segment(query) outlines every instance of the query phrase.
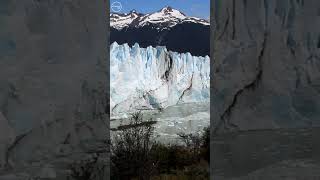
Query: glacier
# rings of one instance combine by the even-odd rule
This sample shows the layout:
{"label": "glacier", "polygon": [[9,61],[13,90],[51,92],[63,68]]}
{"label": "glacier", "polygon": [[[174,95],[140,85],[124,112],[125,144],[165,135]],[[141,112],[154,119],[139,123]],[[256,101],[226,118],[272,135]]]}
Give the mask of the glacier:
{"label": "glacier", "polygon": [[201,57],[193,56],[189,53],[180,53],[169,51],[163,46],[141,48],[137,43],[131,47],[127,44],[123,44],[119,45],[117,42],[113,42],[110,47],[110,106],[111,118],[120,118],[127,117],[129,113],[144,110],[161,110],[171,106],[187,103],[198,103],[210,101],[210,56]]}

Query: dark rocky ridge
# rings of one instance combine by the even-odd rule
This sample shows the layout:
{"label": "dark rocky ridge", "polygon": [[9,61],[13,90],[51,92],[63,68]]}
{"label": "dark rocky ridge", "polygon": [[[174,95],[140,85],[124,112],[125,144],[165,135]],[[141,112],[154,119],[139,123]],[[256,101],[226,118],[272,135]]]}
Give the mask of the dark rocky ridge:
{"label": "dark rocky ridge", "polygon": [[116,41],[118,44],[122,44],[127,43],[131,46],[137,43],[142,47],[146,47],[151,46],[155,47],[158,46],[166,46],[169,50],[181,53],[191,52],[190,53],[195,56],[205,56],[210,54],[210,27],[202,24],[190,23],[185,22],[177,25],[169,29],[164,29],[161,31],[157,30],[158,26],[151,24],[140,27],[129,27],[118,30],[114,28],[111,28],[110,40],[111,43]]}

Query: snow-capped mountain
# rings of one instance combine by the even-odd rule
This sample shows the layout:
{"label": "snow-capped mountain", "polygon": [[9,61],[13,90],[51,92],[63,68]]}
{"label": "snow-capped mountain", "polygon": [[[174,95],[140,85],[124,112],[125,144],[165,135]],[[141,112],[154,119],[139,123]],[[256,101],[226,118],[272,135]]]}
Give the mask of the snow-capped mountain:
{"label": "snow-capped mountain", "polygon": [[133,21],[142,16],[144,15],[142,14],[140,14],[133,10],[133,11],[129,12],[131,13],[125,14],[111,13],[110,16],[110,26],[113,28],[120,30],[125,27],[128,27]]}
{"label": "snow-capped mountain", "polygon": [[110,20],[111,32],[110,37],[111,43],[116,42],[120,44],[128,43],[129,46],[133,46],[136,43],[145,48],[149,46],[166,46],[169,50],[181,53],[189,52],[195,56],[205,56],[210,54],[210,24],[205,20],[187,16],[183,13],[170,7],[166,7],[154,13],[146,14],[142,14],[135,11],[125,14],[120,14],[114,13],[110,14]]}
{"label": "snow-capped mountain", "polygon": [[210,76],[210,59],[208,56],[202,57],[193,56],[189,53],[180,53],[169,51],[164,47],[153,47],[141,48],[137,43],[131,47],[127,44],[120,45],[115,42],[111,45],[110,53],[111,87],[110,110],[113,115],[123,114],[143,109],[162,109],[176,104],[196,102],[209,102]]}
{"label": "snow-capped mountain", "polygon": [[186,22],[188,22],[200,24],[208,26],[210,25],[208,21],[200,18],[186,16],[185,14],[177,10],[170,7],[166,7],[154,13],[148,14],[146,14],[138,13],[134,10],[129,13],[125,14],[111,13],[110,16],[110,25],[114,28],[120,30],[126,27],[142,27],[146,25],[152,24],[157,26],[156,28],[159,30],[167,29],[179,24]]}

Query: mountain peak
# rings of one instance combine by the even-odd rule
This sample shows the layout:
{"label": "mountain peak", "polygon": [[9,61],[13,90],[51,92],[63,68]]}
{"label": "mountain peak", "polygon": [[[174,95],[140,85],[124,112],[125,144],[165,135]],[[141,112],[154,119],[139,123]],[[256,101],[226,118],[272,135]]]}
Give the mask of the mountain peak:
{"label": "mountain peak", "polygon": [[138,14],[136,10],[134,9],[130,11],[129,14]]}
{"label": "mountain peak", "polygon": [[167,6],[163,8],[159,11],[164,12],[173,12],[173,8],[169,6]]}
{"label": "mountain peak", "polygon": [[144,14],[140,13],[133,9],[128,13],[124,14],[110,15],[111,21],[111,26],[119,30],[125,27],[133,26],[136,27],[141,27],[145,25],[150,24],[159,25],[158,30],[167,29],[172,27],[180,23],[186,22],[199,23],[197,24],[209,25],[209,23],[205,20],[199,18],[189,17],[187,16],[183,13],[169,6],[165,6],[160,10],[156,12],[149,14]]}
{"label": "mountain peak", "polygon": [[135,18],[143,14],[138,13],[135,9],[134,9],[132,10],[127,14],[132,18]]}
{"label": "mountain peak", "polygon": [[158,11],[159,12],[165,15],[179,16],[181,17],[186,16],[186,15],[178,10],[173,8],[170,6],[165,6],[165,7]]}

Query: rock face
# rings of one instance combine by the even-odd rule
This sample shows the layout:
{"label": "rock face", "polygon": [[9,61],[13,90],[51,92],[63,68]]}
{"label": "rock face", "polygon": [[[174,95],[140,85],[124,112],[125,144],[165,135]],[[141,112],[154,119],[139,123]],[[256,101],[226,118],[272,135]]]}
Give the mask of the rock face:
{"label": "rock face", "polygon": [[[28,178],[65,179],[73,171],[68,167],[76,161],[80,161],[96,156],[101,153],[99,157],[105,156],[106,142],[108,133],[107,106],[106,102],[107,92],[107,44],[106,9],[107,5],[106,1],[95,0],[91,1],[81,0],[44,0],[40,1],[28,0],[23,1],[11,0],[1,0],[0,5],[0,129],[0,163],[4,168],[0,168],[0,174],[16,174],[2,176],[7,177]],[[100,163],[100,171],[107,172],[106,163]],[[100,172],[101,177],[96,177],[93,179],[108,179]],[[107,159],[99,158],[98,163]]]}
{"label": "rock face", "polygon": [[221,0],[216,0],[212,3],[214,15],[214,36],[212,40],[213,50],[211,55],[214,59],[212,85],[212,124],[215,130],[236,130],[286,128],[320,126],[320,44],[320,1],[314,0]]}

